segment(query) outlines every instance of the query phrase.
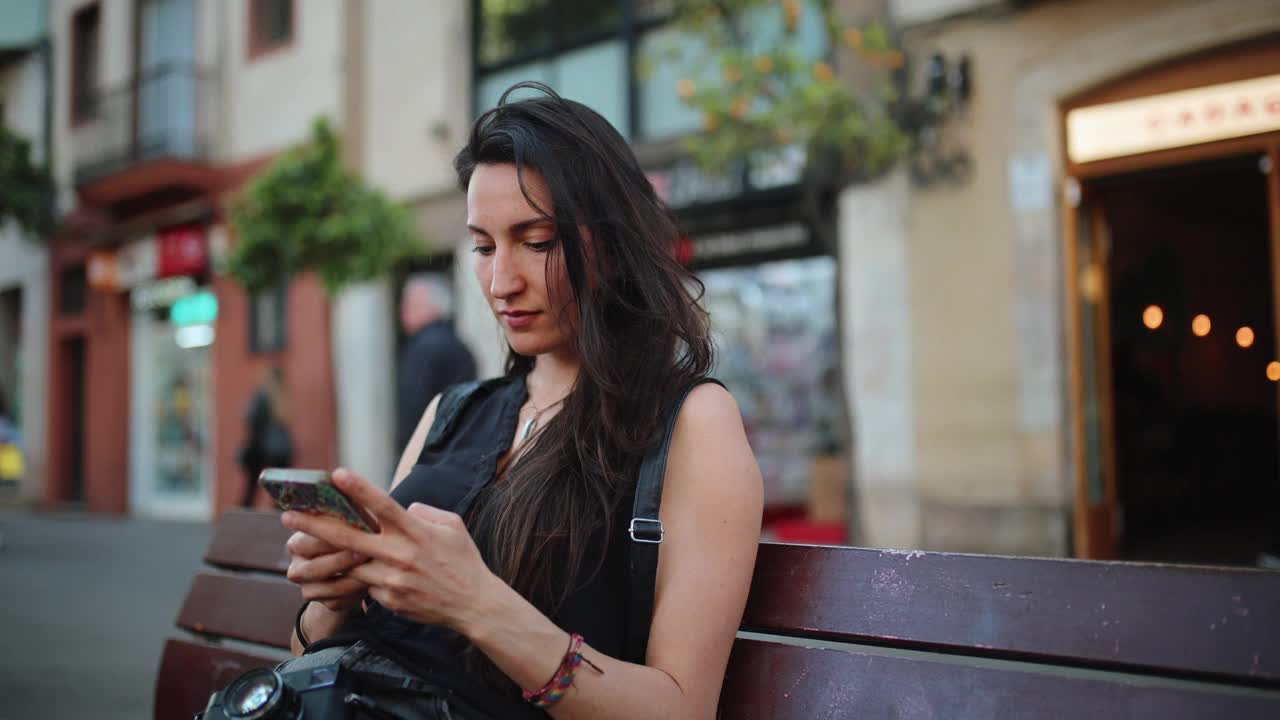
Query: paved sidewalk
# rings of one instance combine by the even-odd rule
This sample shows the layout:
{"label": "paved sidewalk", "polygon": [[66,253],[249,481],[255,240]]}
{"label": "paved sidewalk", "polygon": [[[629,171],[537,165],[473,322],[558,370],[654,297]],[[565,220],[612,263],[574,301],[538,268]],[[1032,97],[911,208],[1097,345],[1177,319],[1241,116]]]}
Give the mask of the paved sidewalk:
{"label": "paved sidewalk", "polygon": [[165,637],[174,632],[173,623],[190,581],[199,566],[212,529],[207,524],[186,524],[63,513],[51,514],[4,509],[0,513],[0,673],[0,720],[145,720],[151,718],[155,677]]}

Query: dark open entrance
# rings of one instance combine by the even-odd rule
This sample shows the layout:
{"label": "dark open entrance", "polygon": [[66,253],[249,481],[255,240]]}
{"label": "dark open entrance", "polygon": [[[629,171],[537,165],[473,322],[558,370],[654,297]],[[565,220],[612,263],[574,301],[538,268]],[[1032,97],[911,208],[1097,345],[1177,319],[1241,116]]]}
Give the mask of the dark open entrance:
{"label": "dark open entrance", "polygon": [[66,472],[67,472],[66,494],[63,500],[76,503],[84,502],[84,470],[85,386],[86,363],[85,341],[82,336],[65,341],[67,365],[66,387],[70,389],[67,399],[68,435]]}
{"label": "dark open entrance", "polygon": [[1268,377],[1268,364],[1277,360],[1267,186],[1259,155],[1250,155],[1106,179],[1094,185],[1109,232],[1109,283],[1115,455],[1121,518],[1120,547],[1123,558],[1250,565],[1274,541],[1278,516],[1277,387]]}

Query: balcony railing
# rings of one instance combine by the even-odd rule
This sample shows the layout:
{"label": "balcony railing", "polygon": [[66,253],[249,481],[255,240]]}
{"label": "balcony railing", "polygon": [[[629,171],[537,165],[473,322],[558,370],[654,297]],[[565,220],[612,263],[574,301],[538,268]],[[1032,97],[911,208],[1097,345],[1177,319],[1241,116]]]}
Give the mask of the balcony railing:
{"label": "balcony railing", "polygon": [[122,86],[102,90],[80,99],[77,104],[82,116],[72,129],[72,149],[75,184],[79,186],[107,177],[146,162],[161,159],[207,161],[216,116],[212,81],[198,69],[188,64],[166,63],[144,70]]}

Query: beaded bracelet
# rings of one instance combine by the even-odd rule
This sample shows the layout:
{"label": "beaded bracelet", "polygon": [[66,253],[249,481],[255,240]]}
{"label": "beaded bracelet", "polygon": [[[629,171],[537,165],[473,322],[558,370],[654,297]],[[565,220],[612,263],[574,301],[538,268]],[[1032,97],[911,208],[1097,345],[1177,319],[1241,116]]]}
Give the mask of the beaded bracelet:
{"label": "beaded bracelet", "polygon": [[522,698],[536,707],[543,708],[552,706],[562,698],[572,684],[578,667],[581,663],[585,662],[599,673],[603,674],[603,670],[584,657],[580,651],[584,639],[581,635],[574,633],[570,636],[569,647],[558,669],[549,681],[543,687],[536,691],[522,691]]}

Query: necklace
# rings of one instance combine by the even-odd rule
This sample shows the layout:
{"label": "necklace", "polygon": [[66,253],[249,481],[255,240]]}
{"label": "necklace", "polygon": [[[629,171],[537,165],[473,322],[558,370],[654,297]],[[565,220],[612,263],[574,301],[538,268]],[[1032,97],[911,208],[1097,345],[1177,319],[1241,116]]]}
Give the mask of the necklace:
{"label": "necklace", "polygon": [[544,412],[564,402],[565,398],[562,398],[540,409],[530,403],[530,407],[534,407],[534,415],[525,422],[520,437],[520,444],[523,445],[529,438],[537,427],[539,419]]}

